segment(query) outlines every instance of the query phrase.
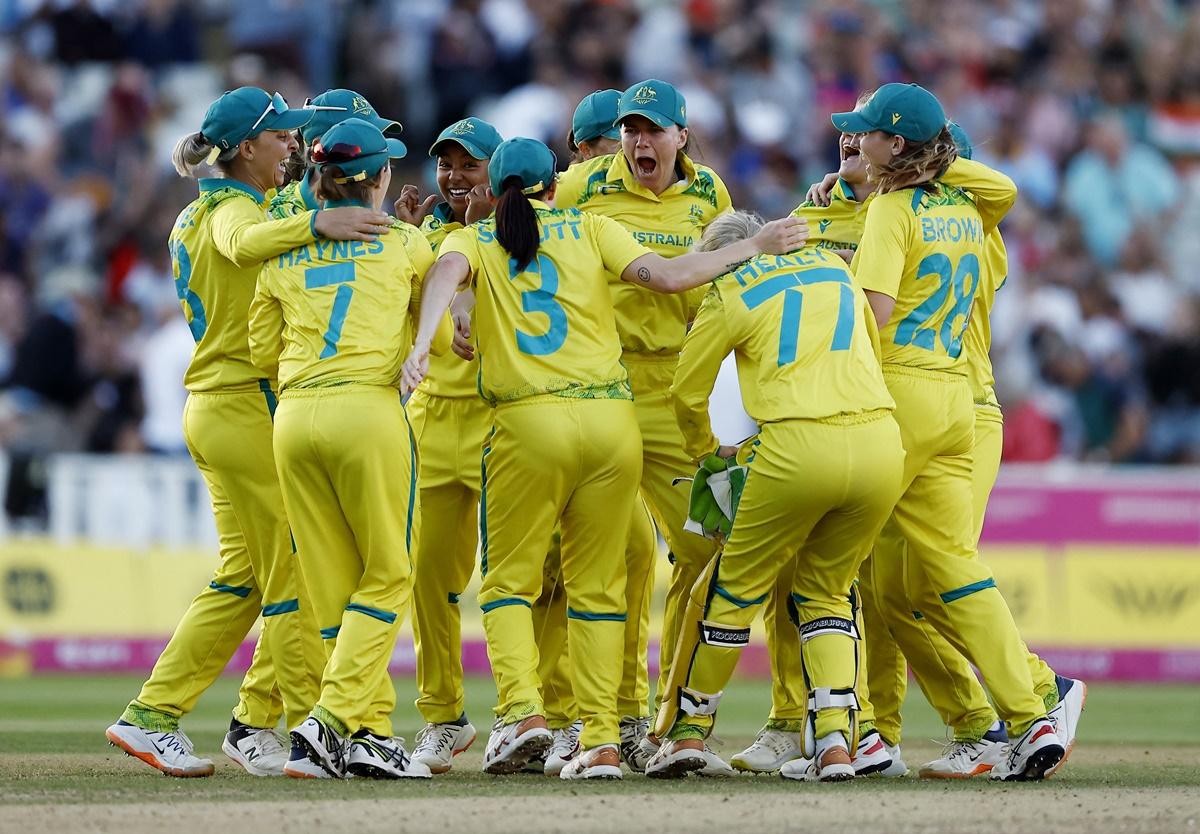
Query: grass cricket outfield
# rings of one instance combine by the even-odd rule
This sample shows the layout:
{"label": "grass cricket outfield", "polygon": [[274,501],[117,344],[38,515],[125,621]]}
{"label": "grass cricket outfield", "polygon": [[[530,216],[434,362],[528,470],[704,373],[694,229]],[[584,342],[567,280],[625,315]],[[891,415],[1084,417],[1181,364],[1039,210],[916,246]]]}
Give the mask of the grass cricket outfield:
{"label": "grass cricket outfield", "polygon": [[[223,834],[247,831],[455,832],[668,831],[755,834],[780,831],[913,832],[985,831],[1107,834],[1111,832],[1172,832],[1200,834],[1200,688],[1183,686],[1140,687],[1111,685],[1091,687],[1077,747],[1067,767],[1054,780],[1032,785],[870,779],[843,785],[809,785],[763,776],[657,782],[633,774],[620,783],[568,784],[534,775],[498,778],[478,772],[494,691],[490,679],[468,680],[468,712],[482,735],[471,750],[457,758],[455,771],[426,782],[319,782],[250,778],[219,753],[238,681],[223,677],[182,725],[196,743],[197,753],[217,762],[212,778],[185,780],[165,778],[106,744],[103,731],[136,692],[141,680],[129,677],[38,677],[0,680],[0,832],[83,831],[157,832],[200,831]],[[715,746],[726,758],[750,741],[763,721],[770,701],[767,682],[738,680],[723,699]],[[906,706],[905,758],[911,768],[938,754],[944,731],[918,692]],[[396,730],[411,741],[420,725],[409,682],[399,679],[401,701],[396,714]]]}

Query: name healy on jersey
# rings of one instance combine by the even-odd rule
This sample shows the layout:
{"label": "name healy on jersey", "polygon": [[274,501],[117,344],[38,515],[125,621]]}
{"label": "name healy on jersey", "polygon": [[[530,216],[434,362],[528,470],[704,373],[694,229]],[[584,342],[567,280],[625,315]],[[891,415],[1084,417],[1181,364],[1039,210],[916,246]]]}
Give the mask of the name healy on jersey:
{"label": "name healy on jersey", "polygon": [[921,233],[923,242],[958,242],[962,241],[983,242],[982,222],[977,218],[937,217],[921,217]]}

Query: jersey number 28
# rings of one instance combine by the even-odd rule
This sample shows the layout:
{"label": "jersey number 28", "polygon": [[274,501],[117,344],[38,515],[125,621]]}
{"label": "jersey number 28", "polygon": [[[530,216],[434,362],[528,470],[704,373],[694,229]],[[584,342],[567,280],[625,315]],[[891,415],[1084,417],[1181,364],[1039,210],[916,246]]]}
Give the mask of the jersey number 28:
{"label": "jersey number 28", "polygon": [[[894,338],[895,344],[903,346],[910,345],[930,351],[935,350],[938,340],[951,358],[956,358],[961,354],[962,344],[974,297],[980,281],[980,266],[978,257],[972,253],[964,255],[954,270],[948,255],[937,253],[925,257],[918,265],[916,276],[918,281],[935,275],[940,281],[933,293],[911,312],[898,324]],[[942,308],[953,291],[954,303],[939,325],[935,318]],[[960,315],[963,321],[956,331],[954,325]]]}

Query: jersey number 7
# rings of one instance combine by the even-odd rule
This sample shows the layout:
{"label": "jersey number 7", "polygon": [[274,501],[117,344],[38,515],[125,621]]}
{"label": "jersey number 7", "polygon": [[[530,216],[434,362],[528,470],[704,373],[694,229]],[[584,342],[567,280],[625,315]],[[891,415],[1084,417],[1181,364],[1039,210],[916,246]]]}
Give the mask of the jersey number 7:
{"label": "jersey number 7", "polygon": [[837,283],[840,291],[838,315],[830,346],[831,351],[849,350],[851,344],[855,316],[853,291],[849,283],[849,277],[844,271],[828,268],[817,268],[777,275],[754,286],[742,293],[741,298],[750,311],[781,293],[783,298],[777,365],[781,367],[796,360],[798,348],[803,300],[802,285]]}
{"label": "jersey number 7", "polygon": [[324,335],[324,346],[318,358],[324,360],[337,354],[343,327],[353,295],[353,287],[348,285],[355,280],[355,262],[349,261],[306,269],[304,274],[306,291],[337,285],[327,330]]}

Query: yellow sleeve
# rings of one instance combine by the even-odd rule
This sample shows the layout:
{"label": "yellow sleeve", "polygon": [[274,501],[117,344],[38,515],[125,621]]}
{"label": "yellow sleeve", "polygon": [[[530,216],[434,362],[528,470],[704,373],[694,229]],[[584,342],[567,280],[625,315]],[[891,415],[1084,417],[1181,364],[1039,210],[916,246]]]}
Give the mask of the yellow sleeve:
{"label": "yellow sleeve", "polygon": [[588,166],[582,163],[577,163],[568,167],[566,171],[561,172],[558,176],[554,202],[555,207],[563,209],[575,206],[583,192],[587,179]]}
{"label": "yellow sleeve", "polygon": [[607,271],[619,280],[623,272],[632,262],[652,251],[636,241],[627,229],[607,216],[589,213],[584,213],[585,222],[590,223],[590,232]]}
{"label": "yellow sleeve", "polygon": [[907,220],[898,201],[875,200],[868,209],[861,241],[852,264],[856,282],[862,289],[878,292],[893,298],[897,297],[906,262]]}
{"label": "yellow sleeve", "polygon": [[717,215],[723,214],[733,210],[732,201],[728,190],[722,179],[713,172],[713,179],[716,187],[717,197],[717,206],[716,211]]}
{"label": "yellow sleeve", "polygon": [[270,380],[278,379],[279,357],[282,350],[282,335],[284,324],[281,306],[277,298],[270,291],[269,273],[265,269],[259,277],[249,311],[248,338],[251,361]]}
{"label": "yellow sleeve", "polygon": [[947,169],[940,179],[943,183],[966,190],[973,195],[984,226],[984,233],[988,233],[997,226],[1015,202],[1018,190],[1011,178],[979,162],[959,157]]}
{"label": "yellow sleeve", "polygon": [[[435,260],[433,251],[427,238],[417,230],[398,229],[405,239],[405,246],[414,267],[414,274],[410,291],[409,314],[414,334],[419,322],[424,279]],[[448,311],[440,322],[431,342],[430,351],[435,356],[443,355],[450,350],[453,339],[453,325]]]}
{"label": "yellow sleeve", "polygon": [[254,265],[315,239],[315,211],[306,212],[286,219],[266,221],[261,207],[248,199],[232,198],[219,203],[210,216],[210,232],[215,246],[222,255],[239,267]]}
{"label": "yellow sleeve", "polygon": [[683,436],[685,452],[696,461],[717,450],[720,441],[713,435],[709,413],[709,400],[722,363],[733,347],[720,290],[714,285],[707,294],[691,329],[685,338],[670,392],[677,423]]}

